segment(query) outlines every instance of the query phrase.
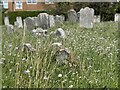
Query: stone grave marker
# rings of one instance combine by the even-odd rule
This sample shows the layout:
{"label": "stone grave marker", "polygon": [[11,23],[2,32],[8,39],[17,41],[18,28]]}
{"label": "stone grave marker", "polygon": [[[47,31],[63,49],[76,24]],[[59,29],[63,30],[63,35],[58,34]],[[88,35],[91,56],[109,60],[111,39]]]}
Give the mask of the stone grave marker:
{"label": "stone grave marker", "polygon": [[4,23],[5,25],[9,25],[10,24],[9,21],[9,17],[5,16],[7,17],[4,17]]}
{"label": "stone grave marker", "polygon": [[120,14],[118,13],[116,13],[114,17],[114,21],[117,22],[119,21]]}
{"label": "stone grave marker", "polygon": [[80,27],[89,28],[93,28],[93,24],[94,16],[94,9],[87,7],[83,8],[80,10]]}
{"label": "stone grave marker", "polygon": [[38,37],[43,36],[41,37],[46,36],[47,36],[47,30],[43,30],[42,28],[36,28],[38,29],[33,29],[32,32],[35,37]]}
{"label": "stone grave marker", "polygon": [[7,25],[7,31],[8,33],[12,33],[14,30],[14,29],[13,25],[9,24],[11,25]]}
{"label": "stone grave marker", "polygon": [[38,27],[41,27],[43,29],[48,29],[49,27],[49,15],[46,13],[40,13],[38,16]]}
{"label": "stone grave marker", "polygon": [[78,22],[77,21],[77,17],[78,19],[76,11],[74,9],[70,9],[68,12],[68,21],[72,23]]}
{"label": "stone grave marker", "polygon": [[55,33],[57,37],[65,38],[66,37],[65,32],[62,28],[57,28],[59,29],[56,29]]}
{"label": "stone grave marker", "polygon": [[18,22],[16,20],[14,23],[15,28],[16,27],[18,27]]}
{"label": "stone grave marker", "polygon": [[94,22],[98,22],[99,24],[100,20],[100,15],[94,15]]}
{"label": "stone grave marker", "polygon": [[21,17],[16,17],[16,20],[18,24],[18,28],[23,28],[23,24],[22,19]]}
{"label": "stone grave marker", "polygon": [[55,19],[53,15],[49,15],[49,23],[50,27],[54,27],[55,25]]}
{"label": "stone grave marker", "polygon": [[33,17],[34,21],[35,27],[38,27],[38,17]]}
{"label": "stone grave marker", "polygon": [[62,15],[56,15],[55,18],[55,24],[63,24],[63,23],[65,19],[66,18]]}
{"label": "stone grave marker", "polygon": [[35,27],[34,19],[31,17],[27,17],[24,22],[26,26],[26,29],[29,30],[33,30]]}
{"label": "stone grave marker", "polygon": [[70,51],[67,49],[62,49],[58,50],[55,54],[55,58],[58,64],[68,64],[70,57]]}

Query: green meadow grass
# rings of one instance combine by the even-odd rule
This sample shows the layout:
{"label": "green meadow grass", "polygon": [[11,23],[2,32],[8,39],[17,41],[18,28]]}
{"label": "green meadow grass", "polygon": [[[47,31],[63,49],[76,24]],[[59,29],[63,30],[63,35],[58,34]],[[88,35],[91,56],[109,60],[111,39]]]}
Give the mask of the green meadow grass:
{"label": "green meadow grass", "polygon": [[[117,39],[118,37],[117,33],[118,31],[118,24],[113,22],[100,22],[102,23],[97,23],[93,26],[95,27],[91,29],[80,28],[78,24],[72,24],[66,23],[63,25],[52,28],[48,32],[56,30],[54,29],[60,27],[64,29],[66,33],[67,37],[63,42],[63,46],[67,48],[71,51],[73,58],[80,63],[80,64],[75,67],[68,65],[60,65],[55,62],[53,58],[54,52],[55,51],[52,51],[51,45],[54,41],[53,38],[47,37],[41,37],[37,38],[32,35],[32,34],[28,32],[24,35],[23,30],[17,30],[13,33],[9,34],[6,31],[5,27],[3,27],[3,35],[2,40],[3,56],[2,60],[3,60],[2,68],[3,76],[2,74],[3,80],[3,87],[18,88],[22,87],[27,88],[81,88],[105,88],[103,87],[112,88],[117,88],[118,86],[118,64],[117,57],[118,51],[117,47],[118,43]],[[26,53],[22,51],[22,44],[24,43],[30,43],[37,51],[31,55],[27,55]],[[27,73],[23,73],[26,71],[31,71]]]}

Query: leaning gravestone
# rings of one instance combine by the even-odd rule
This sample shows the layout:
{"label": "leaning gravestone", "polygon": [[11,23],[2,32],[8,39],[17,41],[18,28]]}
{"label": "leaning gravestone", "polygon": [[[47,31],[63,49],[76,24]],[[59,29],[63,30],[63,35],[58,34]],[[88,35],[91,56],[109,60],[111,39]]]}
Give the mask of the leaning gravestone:
{"label": "leaning gravestone", "polygon": [[55,25],[55,20],[53,15],[49,15],[49,23],[50,27],[54,27]]}
{"label": "leaning gravestone", "polygon": [[115,22],[118,22],[119,20],[120,14],[116,13],[118,14],[115,14],[114,19]]}
{"label": "leaning gravestone", "polygon": [[22,19],[21,17],[16,17],[16,20],[18,24],[18,28],[23,28],[23,24]]}
{"label": "leaning gravestone", "polygon": [[58,50],[55,54],[55,58],[58,64],[68,64],[68,63],[70,59],[70,51],[67,49],[62,49]]}
{"label": "leaning gravestone", "polygon": [[27,17],[24,22],[26,26],[26,29],[29,30],[33,30],[35,27],[34,19],[31,17]]}
{"label": "leaning gravestone", "polygon": [[68,21],[72,23],[78,22],[77,21],[77,14],[75,10],[74,9],[70,9],[68,12]]}
{"label": "leaning gravestone", "polygon": [[65,38],[66,36],[65,31],[61,28],[57,28],[55,32],[56,36],[58,37]]}
{"label": "leaning gravestone", "polygon": [[64,23],[65,19],[65,16],[63,15],[59,15],[61,16],[61,19]]}
{"label": "leaning gravestone", "polygon": [[11,25],[7,25],[7,33],[11,33],[15,30],[14,29],[13,25],[9,24]]}
{"label": "leaning gravestone", "polygon": [[94,9],[87,7],[83,8],[80,10],[80,27],[91,28],[93,28],[93,24],[94,16]]}
{"label": "leaning gravestone", "polygon": [[8,17],[4,17],[4,23],[5,25],[9,25],[10,23],[9,22],[9,18]]}
{"label": "leaning gravestone", "polygon": [[100,22],[100,15],[94,15],[94,22]]}
{"label": "leaning gravestone", "polygon": [[38,16],[38,27],[41,27],[43,29],[48,29],[49,27],[49,15],[46,13],[40,13]]}
{"label": "leaning gravestone", "polygon": [[55,18],[55,24],[62,24],[64,22],[65,18],[63,15],[56,15]]}

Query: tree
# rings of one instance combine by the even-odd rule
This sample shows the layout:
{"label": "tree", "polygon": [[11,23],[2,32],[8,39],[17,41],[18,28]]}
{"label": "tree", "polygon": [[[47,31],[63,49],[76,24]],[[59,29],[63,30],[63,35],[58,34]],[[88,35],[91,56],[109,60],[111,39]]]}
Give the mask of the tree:
{"label": "tree", "polygon": [[71,8],[75,9],[77,12],[80,11],[81,8],[88,7],[93,8],[95,11],[95,15],[101,15],[101,20],[103,21],[107,21],[114,20],[114,17],[115,13],[120,13],[120,2],[112,2],[114,3],[110,2],[71,2],[73,3],[67,2],[59,2],[57,3],[56,4],[56,9],[54,11],[55,14],[65,14],[63,15],[67,16],[67,11]]}

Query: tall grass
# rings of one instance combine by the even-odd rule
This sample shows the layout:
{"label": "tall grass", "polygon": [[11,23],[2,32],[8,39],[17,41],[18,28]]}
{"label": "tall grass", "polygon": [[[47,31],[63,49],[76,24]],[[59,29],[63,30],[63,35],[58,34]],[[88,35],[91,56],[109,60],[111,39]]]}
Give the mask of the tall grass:
{"label": "tall grass", "polygon": [[[31,55],[28,54],[22,51],[23,37],[23,30],[17,30],[13,33],[9,34],[7,33],[5,28],[3,28],[3,42],[2,46],[3,50],[3,56],[2,60],[4,61],[3,66],[3,87],[12,87],[16,88],[20,87],[37,88],[102,88],[106,87],[111,88],[117,88],[118,86],[117,62],[117,56],[118,52],[117,45],[118,43],[117,38],[117,30],[118,28],[117,23],[111,22],[100,22],[102,23],[97,23],[95,24],[93,29],[89,29],[81,28],[76,24],[72,24],[66,23],[63,25],[57,27],[61,27],[65,30],[67,37],[63,43],[64,47],[65,47],[69,48],[75,60],[79,62],[80,64],[75,67],[74,67],[70,65],[60,65],[55,62],[53,57],[55,52],[54,51],[52,46],[51,48],[51,45],[54,41],[54,39],[49,37],[41,37],[37,38],[33,36],[31,32],[26,32],[24,39],[25,44],[26,43],[30,43],[36,50],[36,52]],[[48,31],[54,31],[55,28],[52,28]]]}

